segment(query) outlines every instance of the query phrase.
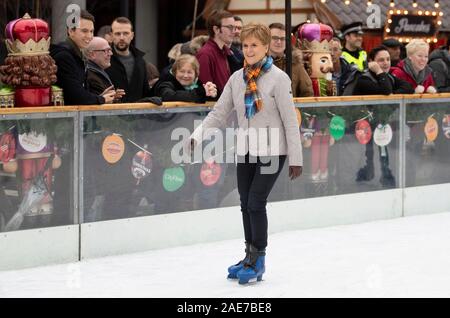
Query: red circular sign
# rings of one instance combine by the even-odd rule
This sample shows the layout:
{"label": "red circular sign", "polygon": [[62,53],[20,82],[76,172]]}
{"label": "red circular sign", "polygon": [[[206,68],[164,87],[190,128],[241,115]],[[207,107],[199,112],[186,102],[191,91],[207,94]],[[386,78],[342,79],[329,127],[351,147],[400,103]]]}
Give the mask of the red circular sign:
{"label": "red circular sign", "polygon": [[356,137],[359,142],[360,143],[364,145],[368,143],[370,140],[372,136],[372,130],[368,121],[366,120],[359,120],[356,125],[355,132]]}
{"label": "red circular sign", "polygon": [[200,175],[200,179],[202,183],[206,186],[212,186],[216,184],[220,178],[222,171],[222,170],[221,166],[214,161],[205,161],[202,166],[201,168]]}
{"label": "red circular sign", "polygon": [[143,151],[138,151],[132,160],[132,164],[131,171],[134,177],[139,180],[144,178],[150,174],[152,170],[152,159],[151,155],[147,152]]}

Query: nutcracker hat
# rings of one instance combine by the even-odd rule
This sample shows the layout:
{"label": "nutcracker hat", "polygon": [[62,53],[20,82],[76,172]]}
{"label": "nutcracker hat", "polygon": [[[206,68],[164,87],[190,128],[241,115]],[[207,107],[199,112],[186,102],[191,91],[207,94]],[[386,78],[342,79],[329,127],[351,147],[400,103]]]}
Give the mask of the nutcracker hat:
{"label": "nutcracker hat", "polygon": [[307,23],[302,25],[298,31],[298,39],[300,40],[301,46],[302,51],[314,53],[330,53],[330,49],[329,44],[332,39],[334,34],[333,29],[329,25],[318,23]]}
{"label": "nutcracker hat", "polygon": [[27,56],[49,54],[50,40],[48,23],[40,19],[32,19],[28,13],[21,18],[11,21],[6,25],[5,32],[6,38],[5,42],[10,56]]}

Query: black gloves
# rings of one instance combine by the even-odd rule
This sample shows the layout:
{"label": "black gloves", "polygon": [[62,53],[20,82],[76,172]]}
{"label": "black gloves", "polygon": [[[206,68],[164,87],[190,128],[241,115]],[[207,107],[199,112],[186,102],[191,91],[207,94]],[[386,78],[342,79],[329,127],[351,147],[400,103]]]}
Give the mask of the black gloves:
{"label": "black gloves", "polygon": [[152,103],[157,105],[160,106],[162,105],[162,98],[157,96],[152,96],[154,97],[145,97],[137,101],[139,103]]}

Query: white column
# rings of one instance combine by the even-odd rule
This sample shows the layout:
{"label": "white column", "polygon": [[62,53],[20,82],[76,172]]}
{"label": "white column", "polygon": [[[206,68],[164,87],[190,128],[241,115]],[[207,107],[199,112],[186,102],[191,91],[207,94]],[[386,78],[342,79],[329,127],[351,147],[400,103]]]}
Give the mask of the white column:
{"label": "white column", "polygon": [[156,65],[157,65],[157,51],[158,47],[157,38],[157,0],[136,0],[135,9],[136,7],[135,18],[135,44],[137,48],[145,53],[145,60]]}
{"label": "white column", "polygon": [[66,13],[66,9],[69,4],[75,4],[79,5],[81,9],[86,9],[86,0],[52,0],[52,20],[51,29],[52,39],[52,43],[58,43],[65,40],[67,33],[66,20],[69,14],[70,13]]}

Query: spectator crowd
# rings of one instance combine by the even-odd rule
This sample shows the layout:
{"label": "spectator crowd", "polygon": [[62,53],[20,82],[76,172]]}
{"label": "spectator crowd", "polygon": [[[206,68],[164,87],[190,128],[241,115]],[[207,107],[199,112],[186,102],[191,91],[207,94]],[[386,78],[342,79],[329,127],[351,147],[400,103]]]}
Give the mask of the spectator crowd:
{"label": "spectator crowd", "polygon": [[[245,21],[227,11],[214,11],[206,21],[208,35],[200,35],[185,43],[177,43],[168,53],[169,64],[160,71],[152,64],[145,61],[143,52],[133,45],[134,33],[132,22],[127,17],[117,17],[110,26],[102,26],[94,37],[95,17],[86,11],[82,11],[79,26],[67,29],[67,38],[64,42],[51,46],[51,54],[57,65],[57,85],[64,90],[65,105],[83,105],[121,103],[148,102],[160,105],[164,101],[179,101],[201,103],[218,99],[231,75],[243,67],[244,59],[241,45],[240,34]],[[384,39],[381,45],[366,53],[362,46],[364,33],[361,22],[355,22],[341,27],[340,37],[334,37],[330,42],[329,48],[333,64],[332,77],[336,84],[337,95],[412,94],[450,92],[450,43],[431,52],[428,43],[422,39],[412,39],[405,47],[395,38]],[[292,55],[292,91],[294,97],[314,96],[310,72],[296,32],[301,25],[295,27],[291,34],[282,23],[273,23],[269,25],[271,33],[271,40],[268,53],[273,59],[276,66],[285,71],[288,62],[286,54],[286,37],[291,36],[293,44]]]}

